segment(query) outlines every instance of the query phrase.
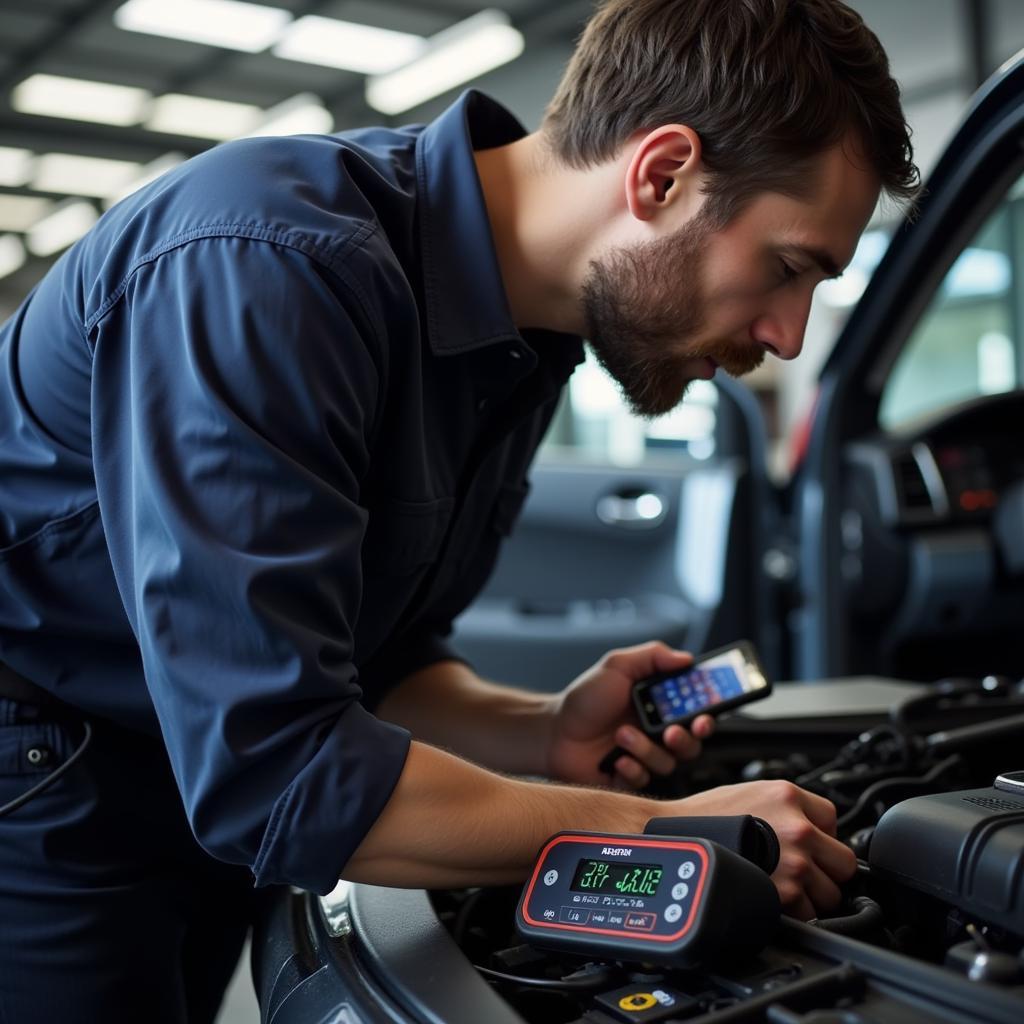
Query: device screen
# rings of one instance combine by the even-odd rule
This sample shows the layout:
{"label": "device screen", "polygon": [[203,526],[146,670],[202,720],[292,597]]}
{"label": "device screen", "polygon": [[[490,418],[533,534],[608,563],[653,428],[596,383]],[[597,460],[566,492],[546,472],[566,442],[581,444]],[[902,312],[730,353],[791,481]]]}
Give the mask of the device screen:
{"label": "device screen", "polygon": [[608,861],[587,858],[579,861],[570,886],[571,891],[590,893],[610,893],[652,896],[656,894],[664,869],[658,865]]}
{"label": "device screen", "polygon": [[713,656],[676,675],[651,684],[646,697],[652,702],[662,722],[671,722],[700,712],[714,705],[743,695],[767,685],[763,674],[745,658],[742,650],[734,648]]}

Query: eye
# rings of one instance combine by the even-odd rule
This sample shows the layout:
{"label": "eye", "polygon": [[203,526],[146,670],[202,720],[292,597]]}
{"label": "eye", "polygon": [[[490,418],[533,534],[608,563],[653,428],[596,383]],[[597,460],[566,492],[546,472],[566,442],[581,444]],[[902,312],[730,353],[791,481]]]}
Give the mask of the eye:
{"label": "eye", "polygon": [[779,262],[780,266],[780,275],[783,281],[788,283],[800,276],[801,271],[784,260],[780,258]]}

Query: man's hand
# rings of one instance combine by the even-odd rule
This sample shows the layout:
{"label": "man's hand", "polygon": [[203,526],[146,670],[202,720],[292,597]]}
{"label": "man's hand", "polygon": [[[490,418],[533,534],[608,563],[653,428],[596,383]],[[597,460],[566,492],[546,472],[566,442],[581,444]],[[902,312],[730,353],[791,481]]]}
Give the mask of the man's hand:
{"label": "man's hand", "polygon": [[[711,716],[703,715],[694,720],[690,731],[676,724],[668,727],[663,736],[663,745],[648,738],[637,725],[630,694],[633,682],[659,672],[684,669],[694,662],[690,654],[673,650],[663,643],[654,642],[610,652],[567,687],[554,703],[547,761],[549,777],[590,785],[612,785],[618,788],[641,789],[649,783],[652,775],[669,775],[678,762],[693,759],[700,753],[701,741],[713,733],[714,722]],[[616,745],[629,752],[616,760],[612,779],[598,770],[599,761]]]}
{"label": "man's hand", "polygon": [[[772,825],[780,841],[781,854],[779,864],[772,876],[780,895],[783,907],[788,914],[805,920],[839,905],[841,895],[837,884],[851,878],[856,870],[856,858],[851,849],[836,839],[836,810],[831,802],[785,781],[759,781],[715,788],[665,805],[665,813],[677,813],[681,815],[721,815],[754,814]],[[674,804],[679,810],[668,811]]]}

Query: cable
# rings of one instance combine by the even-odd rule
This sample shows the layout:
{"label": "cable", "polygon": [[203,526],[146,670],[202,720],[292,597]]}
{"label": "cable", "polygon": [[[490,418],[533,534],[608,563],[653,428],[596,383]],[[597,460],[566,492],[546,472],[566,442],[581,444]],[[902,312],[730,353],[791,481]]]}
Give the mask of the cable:
{"label": "cable", "polygon": [[882,791],[891,786],[908,786],[914,788],[928,785],[933,782],[948,770],[963,762],[959,754],[953,754],[937,764],[922,776],[917,777],[907,776],[880,780],[867,788],[857,800],[853,807],[837,820],[837,830],[845,829]]}
{"label": "cable", "polygon": [[925,743],[929,752],[933,754],[941,754],[1001,739],[1024,731],[1024,713],[1012,714],[1001,718],[933,733],[925,738]]}
{"label": "cable", "polygon": [[[843,746],[833,759],[799,776],[793,781],[804,788],[817,783],[829,775],[872,760],[881,760],[878,771],[888,770],[896,759],[902,767],[908,767],[913,755],[912,737],[892,725],[882,724],[865,731]],[[835,785],[830,782],[821,785]]]}
{"label": "cable", "polygon": [[18,797],[4,805],[0,805],[0,817],[5,816],[19,809],[55,783],[61,778],[79,761],[86,751],[91,741],[92,735],[92,729],[89,721],[83,721],[84,735],[82,741],[76,750],[70,755],[66,761],[42,780]]}
{"label": "cable", "polygon": [[867,896],[857,896],[851,902],[851,914],[840,917],[814,919],[811,924],[820,929],[838,934],[849,935],[856,935],[869,932],[882,927],[884,923],[883,911],[877,902]]}
{"label": "cable", "polygon": [[474,965],[479,972],[486,977],[523,986],[568,991],[590,991],[602,988],[608,985],[613,973],[610,968],[598,967],[582,978],[573,974],[561,979],[531,978],[508,974],[480,966]]}

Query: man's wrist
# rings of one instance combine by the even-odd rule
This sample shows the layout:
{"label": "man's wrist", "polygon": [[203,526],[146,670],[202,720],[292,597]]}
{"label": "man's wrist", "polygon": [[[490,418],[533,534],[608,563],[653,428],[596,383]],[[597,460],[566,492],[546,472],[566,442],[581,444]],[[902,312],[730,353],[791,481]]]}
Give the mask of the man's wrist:
{"label": "man's wrist", "polygon": [[641,834],[649,821],[663,813],[664,807],[659,801],[630,793],[600,789],[567,787],[561,784],[547,785],[523,782],[520,794],[524,811],[524,824],[531,819],[544,821],[543,834],[539,838],[540,843],[549,835],[559,831],[574,830],[632,834]]}

